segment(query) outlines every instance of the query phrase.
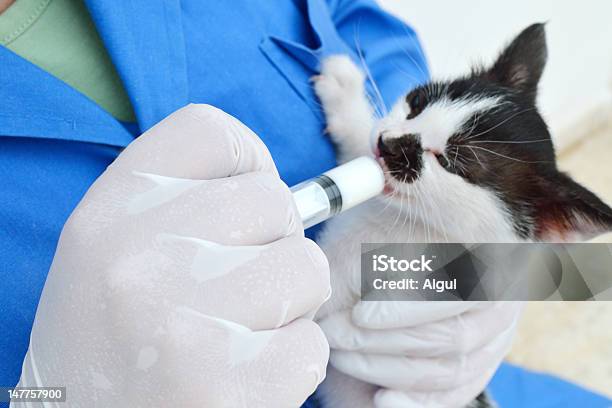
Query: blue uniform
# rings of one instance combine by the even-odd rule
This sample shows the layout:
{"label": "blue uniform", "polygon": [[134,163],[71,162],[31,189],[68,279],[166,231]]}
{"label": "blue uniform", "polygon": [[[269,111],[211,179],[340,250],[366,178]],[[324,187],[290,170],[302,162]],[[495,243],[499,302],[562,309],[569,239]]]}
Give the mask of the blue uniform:
{"label": "blue uniform", "polygon": [[88,188],[124,147],[140,134],[175,110],[191,102],[212,104],[237,117],[256,132],[267,145],[285,182],[291,185],[335,166],[334,148],[323,133],[324,119],[308,78],[316,73],[321,57],[336,53],[348,53],[358,60],[356,42],[364,51],[364,57],[375,76],[385,100],[389,104],[427,75],[421,50],[412,30],[382,11],[370,0],[303,0],[289,1],[250,0],[216,1],[186,0],[134,0],[126,2],[88,1],[90,14],[128,93],[138,121],[130,125],[119,122],[85,96],[7,49],[0,46],[0,282],[0,385],[13,385],[18,381],[36,308],[63,224]]}
{"label": "blue uniform", "polygon": [[87,189],[128,143],[170,113],[190,102],[212,104],[237,117],[256,132],[268,146],[284,181],[291,185],[333,167],[335,163],[333,147],[323,133],[324,118],[309,81],[322,58],[329,54],[346,53],[359,60],[359,49],[377,84],[385,104],[390,105],[405,92],[428,77],[425,60],[414,32],[398,20],[384,12],[371,0],[234,0],[230,2],[193,0],[133,1],[88,0],[86,5],[124,84],[136,114],[137,123],[120,123],[85,96],[0,45],[0,385],[13,385],[18,381],[38,301],[55,249],[62,226]]}

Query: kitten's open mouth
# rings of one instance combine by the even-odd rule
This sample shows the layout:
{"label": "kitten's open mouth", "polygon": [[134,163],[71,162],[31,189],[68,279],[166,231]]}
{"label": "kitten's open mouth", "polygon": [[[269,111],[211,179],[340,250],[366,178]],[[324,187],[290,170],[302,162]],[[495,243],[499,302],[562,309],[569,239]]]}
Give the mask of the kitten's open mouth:
{"label": "kitten's open mouth", "polygon": [[379,164],[383,170],[385,182],[383,191],[383,195],[389,196],[395,194],[396,190],[391,183],[392,181],[392,177],[389,169],[386,164],[384,160],[380,155],[378,149],[375,149],[374,154],[376,160]]}

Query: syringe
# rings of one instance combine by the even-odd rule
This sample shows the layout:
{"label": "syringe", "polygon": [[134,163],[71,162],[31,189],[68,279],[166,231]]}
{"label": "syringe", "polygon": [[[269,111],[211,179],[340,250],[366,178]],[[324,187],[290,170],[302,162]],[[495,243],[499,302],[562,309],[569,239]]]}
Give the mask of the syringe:
{"label": "syringe", "polygon": [[341,212],[353,207],[374,197],[382,192],[385,184],[383,171],[379,164],[372,158],[363,156],[328,171],[319,176],[302,182],[291,188],[297,207],[305,228],[315,225]]}

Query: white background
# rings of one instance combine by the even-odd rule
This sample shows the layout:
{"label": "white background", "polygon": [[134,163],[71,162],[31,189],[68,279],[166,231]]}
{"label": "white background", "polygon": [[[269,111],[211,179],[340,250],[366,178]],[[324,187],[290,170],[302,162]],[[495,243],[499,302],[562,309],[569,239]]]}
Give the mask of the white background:
{"label": "white background", "polygon": [[559,1],[549,0],[530,1],[526,0],[502,1],[468,0],[455,1],[431,0],[379,0],[380,4],[409,23],[418,33],[428,59],[434,78],[447,78],[466,71],[472,62],[491,62],[501,48],[523,28],[535,22],[548,22],[546,27],[549,51],[549,59],[540,88],[539,105],[559,144],[559,134],[564,134],[596,109],[612,102],[612,0]]}

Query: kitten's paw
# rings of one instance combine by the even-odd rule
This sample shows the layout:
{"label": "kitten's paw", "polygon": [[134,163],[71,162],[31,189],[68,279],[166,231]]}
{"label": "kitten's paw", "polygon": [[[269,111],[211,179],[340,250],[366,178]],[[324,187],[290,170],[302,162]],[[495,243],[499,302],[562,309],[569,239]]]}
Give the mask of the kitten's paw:
{"label": "kitten's paw", "polygon": [[318,96],[325,114],[327,126],[326,131],[329,135],[338,149],[339,160],[344,161],[370,152],[369,138],[373,125],[372,121],[373,113],[366,94],[364,81],[365,77],[363,73],[347,55],[334,55],[323,60],[321,66],[321,74],[312,78],[315,91]]}
{"label": "kitten's paw", "polygon": [[313,77],[315,92],[323,104],[324,108],[328,108],[333,109],[338,103],[349,102],[364,95],[364,81],[365,77],[363,73],[347,55],[334,55],[324,59],[321,65],[321,74]]}

